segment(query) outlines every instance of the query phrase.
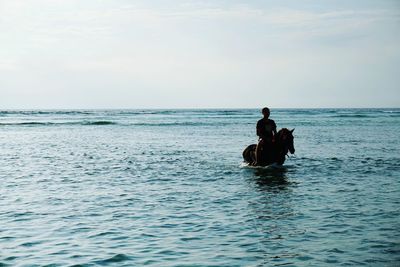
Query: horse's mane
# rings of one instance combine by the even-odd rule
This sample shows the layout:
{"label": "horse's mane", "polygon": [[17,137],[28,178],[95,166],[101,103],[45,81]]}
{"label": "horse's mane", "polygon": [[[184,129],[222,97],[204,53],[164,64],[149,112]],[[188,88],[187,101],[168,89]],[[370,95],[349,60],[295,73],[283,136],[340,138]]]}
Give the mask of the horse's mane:
{"label": "horse's mane", "polygon": [[277,133],[277,138],[275,139],[279,139],[280,138],[284,135],[290,134],[291,132],[290,130],[286,128],[284,128],[280,129]]}
{"label": "horse's mane", "polygon": [[290,130],[286,128],[283,128],[279,130],[278,133],[278,134],[281,133],[286,132],[284,133],[290,132]]}

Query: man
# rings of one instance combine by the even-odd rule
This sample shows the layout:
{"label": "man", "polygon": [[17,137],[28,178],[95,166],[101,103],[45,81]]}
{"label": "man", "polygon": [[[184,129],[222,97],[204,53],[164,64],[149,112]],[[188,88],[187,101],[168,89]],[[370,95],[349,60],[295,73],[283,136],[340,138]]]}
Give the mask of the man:
{"label": "man", "polygon": [[270,112],[269,108],[266,107],[262,109],[263,118],[261,119],[257,122],[256,130],[258,137],[259,135],[259,140],[258,144],[256,148],[255,157],[255,161],[254,165],[258,165],[261,163],[262,151],[263,149],[270,150],[272,147],[272,143],[277,132],[276,131],[276,125],[274,121],[270,119],[269,120]]}

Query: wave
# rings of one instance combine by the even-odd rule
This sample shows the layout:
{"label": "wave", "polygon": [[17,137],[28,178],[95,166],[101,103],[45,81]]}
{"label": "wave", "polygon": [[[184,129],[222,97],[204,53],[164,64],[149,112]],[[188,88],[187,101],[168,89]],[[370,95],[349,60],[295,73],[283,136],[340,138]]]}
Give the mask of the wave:
{"label": "wave", "polygon": [[219,121],[211,122],[196,122],[184,121],[182,122],[173,122],[153,123],[135,123],[129,124],[127,125],[136,126],[140,126],[159,127],[164,127],[183,126],[194,126],[192,127],[199,126],[214,126],[212,127],[220,126],[224,126],[229,125],[236,124],[236,122],[223,122]]}
{"label": "wave", "polygon": [[[3,125],[34,125],[32,126],[37,125],[49,125],[53,123],[45,122],[22,122],[20,123],[4,123]],[[1,125],[3,124],[0,124]]]}
{"label": "wave", "polygon": [[95,114],[99,111],[81,110],[64,110],[66,111],[58,110],[39,111],[31,110],[2,110],[1,112],[0,110],[0,115],[86,115]]}
{"label": "wave", "polygon": [[67,122],[44,122],[34,121],[30,121],[28,122],[0,122],[0,126],[51,126],[72,125],[113,125],[118,124],[118,123],[111,121],[87,121]]}
{"label": "wave", "polygon": [[131,258],[131,257],[125,254],[117,254],[109,258],[102,260],[95,261],[94,263],[101,265],[106,265],[116,263],[120,263],[125,261],[129,261]]}
{"label": "wave", "polygon": [[400,115],[400,109],[337,109],[330,113],[331,117],[338,118],[370,118],[389,117],[396,117]]}
{"label": "wave", "polygon": [[0,127],[3,126],[103,126],[112,125],[127,126],[162,127],[187,126],[193,126],[191,127],[202,126],[223,126],[228,125],[235,124],[235,122],[223,122],[219,121],[213,122],[192,122],[188,121],[178,122],[163,122],[161,123],[157,122],[151,123],[153,122],[126,122],[104,121],[80,121],[58,122],[28,121],[30,122],[0,122]]}
{"label": "wave", "polygon": [[184,115],[188,114],[193,115],[206,115],[210,114],[217,115],[232,115],[247,114],[251,114],[255,113],[255,110],[249,109],[207,109],[167,109],[163,110],[153,109],[143,109],[139,110],[133,109],[112,109],[108,110],[0,110],[0,116],[19,115],[27,116],[48,115],[94,115],[98,114],[111,115],[176,115],[180,114]]}
{"label": "wave", "polygon": [[400,115],[400,113],[385,113],[381,112],[383,113],[365,114],[339,114],[331,116],[333,118],[376,118],[393,117],[399,117]]}
{"label": "wave", "polygon": [[332,117],[337,118],[375,118],[376,116],[365,114],[340,114],[336,115],[332,116]]}
{"label": "wave", "polygon": [[58,123],[44,122],[3,122],[5,123],[0,123],[0,126],[40,126],[53,125]]}
{"label": "wave", "polygon": [[118,123],[111,121],[89,121],[87,122],[83,122],[82,125],[113,125],[118,124]]}

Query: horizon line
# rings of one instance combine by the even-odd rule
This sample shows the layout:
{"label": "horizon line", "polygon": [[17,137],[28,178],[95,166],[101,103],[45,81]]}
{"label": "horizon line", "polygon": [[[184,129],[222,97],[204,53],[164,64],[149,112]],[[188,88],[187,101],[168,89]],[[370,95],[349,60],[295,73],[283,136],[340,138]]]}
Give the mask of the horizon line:
{"label": "horizon line", "polygon": [[[48,110],[240,110],[254,110],[261,109],[264,107],[141,107],[135,108],[131,107],[111,108],[68,108],[64,107],[62,108],[10,108],[0,109],[0,111],[25,111]],[[270,107],[268,108],[278,110],[297,109],[400,109],[400,107],[393,107],[387,106],[389,107]]]}

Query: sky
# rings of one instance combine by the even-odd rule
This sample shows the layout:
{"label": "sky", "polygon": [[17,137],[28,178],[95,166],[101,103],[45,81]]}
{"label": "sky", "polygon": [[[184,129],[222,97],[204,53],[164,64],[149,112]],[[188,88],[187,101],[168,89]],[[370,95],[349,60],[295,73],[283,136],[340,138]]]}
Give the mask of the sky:
{"label": "sky", "polygon": [[137,108],[257,108],[265,106],[273,108],[400,107],[400,1],[396,0],[312,0],[248,0],[244,1],[232,0],[194,1],[162,0],[0,0],[0,109]]}

